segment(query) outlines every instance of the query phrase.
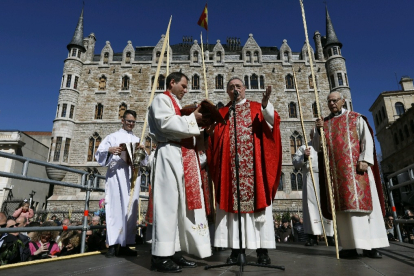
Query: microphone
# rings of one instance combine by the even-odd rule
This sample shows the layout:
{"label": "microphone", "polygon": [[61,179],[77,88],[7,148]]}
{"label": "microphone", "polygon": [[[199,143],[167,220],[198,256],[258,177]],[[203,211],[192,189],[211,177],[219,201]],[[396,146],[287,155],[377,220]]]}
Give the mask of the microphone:
{"label": "microphone", "polygon": [[233,100],[236,101],[239,95],[239,93],[235,88],[233,91],[234,96]]}

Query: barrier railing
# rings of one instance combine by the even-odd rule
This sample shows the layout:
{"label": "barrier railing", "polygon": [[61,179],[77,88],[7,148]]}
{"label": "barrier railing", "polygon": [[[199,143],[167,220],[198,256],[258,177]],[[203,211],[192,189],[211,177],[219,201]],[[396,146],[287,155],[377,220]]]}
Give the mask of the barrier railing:
{"label": "barrier railing", "polygon": [[[389,197],[391,205],[393,215],[394,219],[394,224],[397,231],[398,239],[401,242],[403,242],[401,233],[400,228],[400,224],[404,223],[405,224],[413,224],[414,220],[400,219],[397,218],[397,214],[393,195],[393,190],[395,190],[414,184],[414,164],[411,165],[406,167],[390,175],[388,175],[388,179],[387,188],[389,193]],[[396,185],[395,186],[392,179],[399,176],[403,174],[407,174],[409,179],[405,181]]]}
{"label": "barrier railing", "polygon": [[[3,152],[0,151],[0,157],[19,161],[23,163],[22,173],[19,174],[0,171],[0,176],[10,178],[31,181],[46,184],[50,184],[75,188],[85,191],[85,200],[83,222],[81,226],[56,226],[21,228],[0,228],[0,233],[23,232],[31,231],[35,232],[40,231],[57,231],[78,230],[82,230],[81,247],[81,253],[85,253],[86,232],[90,229],[101,229],[107,226],[89,226],[88,223],[87,218],[89,214],[89,206],[90,194],[92,191],[105,192],[105,189],[99,187],[99,179],[105,180],[105,176],[99,175],[95,173],[79,170],[38,160]],[[35,177],[27,175],[30,164],[35,164],[40,166],[52,168],[81,175],[81,184],[72,183],[54,180]],[[148,199],[148,196],[140,195],[139,198]],[[143,189],[148,187],[141,185]]]}

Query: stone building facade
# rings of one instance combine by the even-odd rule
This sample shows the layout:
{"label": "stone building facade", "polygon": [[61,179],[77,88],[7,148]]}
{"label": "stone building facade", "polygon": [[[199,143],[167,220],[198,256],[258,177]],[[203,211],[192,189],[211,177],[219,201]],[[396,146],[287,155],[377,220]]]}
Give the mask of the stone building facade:
{"label": "stone building facade", "polygon": [[414,155],[412,154],[414,145],[414,92],[413,79],[409,77],[401,77],[400,84],[402,89],[397,91],[386,91],[381,93],[370,108],[374,121],[377,138],[381,146],[382,158],[381,164],[382,170],[385,176],[414,163]]}
{"label": "stone building facade", "polygon": [[[120,116],[126,108],[137,111],[137,124],[133,132],[139,137],[142,130],[145,114],[164,38],[163,34],[155,46],[134,46],[129,40],[122,52],[114,52],[109,41],[99,53],[95,54],[96,37],[93,33],[83,38],[83,10],[73,38],[68,47],[68,55],[65,59],[56,115],[53,125],[49,162],[82,169],[92,168],[105,175],[105,168],[100,167],[94,160],[93,155],[103,137],[121,128]],[[204,45],[204,54],[197,40],[187,37],[183,38],[183,42],[169,47],[169,72],[181,71],[189,77],[189,92],[182,101],[183,105],[198,102],[205,98],[202,61],[202,53],[205,58],[209,99],[215,103],[225,104],[229,101],[225,88],[227,82],[231,77],[236,76],[244,80],[246,85],[246,98],[255,101],[260,101],[267,85],[272,87],[271,101],[281,118],[281,124],[283,156],[281,184],[274,205],[275,210],[301,211],[302,185],[301,172],[294,171],[291,156],[303,142],[297,99],[293,79],[293,69],[297,76],[297,86],[301,99],[303,113],[307,134],[313,128],[316,117],[315,96],[306,44],[294,52],[284,39],[280,48],[260,46],[251,33],[243,45],[239,38],[228,38],[225,44],[219,40],[213,45]],[[341,91],[348,105],[352,109],[352,102],[344,57],[341,52],[342,46],[335,33],[327,10],[326,12],[326,37],[322,37],[317,30],[314,35],[315,50],[312,55],[323,115],[328,115],[326,97],[332,91]],[[78,201],[85,194],[73,189],[55,187],[54,194],[49,200],[49,208],[59,208],[83,204]],[[164,58],[156,94],[162,93],[165,89],[166,65]],[[62,176],[66,182],[80,182],[69,173]],[[96,193],[91,199],[98,200],[104,196]]]}

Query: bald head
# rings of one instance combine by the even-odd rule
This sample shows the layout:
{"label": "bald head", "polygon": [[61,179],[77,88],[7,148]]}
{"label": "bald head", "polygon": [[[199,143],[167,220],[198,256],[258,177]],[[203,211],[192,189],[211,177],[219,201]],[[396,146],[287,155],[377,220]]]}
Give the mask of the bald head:
{"label": "bald head", "polygon": [[27,218],[23,216],[21,216],[17,218],[16,221],[16,225],[17,223],[19,227],[25,227],[25,226],[27,223]]}

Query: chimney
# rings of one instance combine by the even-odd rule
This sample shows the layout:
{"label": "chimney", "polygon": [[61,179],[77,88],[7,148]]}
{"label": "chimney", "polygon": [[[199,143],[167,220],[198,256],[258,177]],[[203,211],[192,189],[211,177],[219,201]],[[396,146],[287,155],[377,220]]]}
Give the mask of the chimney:
{"label": "chimney", "polygon": [[401,86],[403,91],[405,91],[414,90],[413,81],[413,79],[408,76],[402,76],[402,77],[399,83],[400,83]]}

